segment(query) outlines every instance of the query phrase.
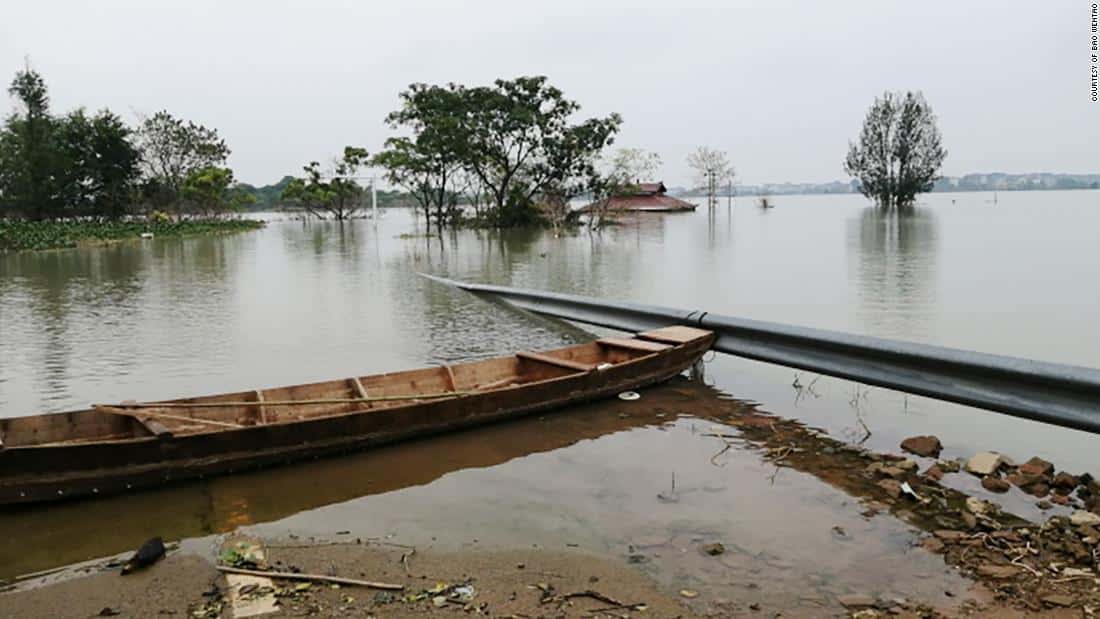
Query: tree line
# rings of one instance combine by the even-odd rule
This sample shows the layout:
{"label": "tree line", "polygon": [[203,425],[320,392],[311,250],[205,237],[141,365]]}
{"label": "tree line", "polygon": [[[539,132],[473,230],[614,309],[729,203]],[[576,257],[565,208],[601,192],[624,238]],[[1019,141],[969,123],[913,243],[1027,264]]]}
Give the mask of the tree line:
{"label": "tree line", "polygon": [[[326,213],[339,220],[350,215],[361,202],[363,188],[354,178],[367,165],[383,169],[386,180],[405,191],[437,229],[460,223],[507,227],[554,221],[562,217],[563,207],[577,194],[605,192],[611,181],[596,170],[601,151],[612,143],[623,121],[618,113],[576,122],[572,119],[581,106],[540,76],[496,80],[492,85],[471,87],[452,83],[444,85],[413,84],[400,94],[401,107],[386,117],[387,126],[402,133],[386,140],[381,151],[369,157],[364,149],[349,146],[326,173],[316,161],[304,167],[304,175],[291,182],[283,196],[311,212]],[[472,216],[466,214],[464,206],[472,208]]]}
{"label": "tree line", "polygon": [[93,114],[81,108],[59,115],[51,109],[48,89],[41,75],[29,67],[16,74],[8,89],[16,108],[4,121],[0,131],[0,217],[23,218],[36,221],[87,217],[117,219],[140,213],[157,213],[167,217],[194,215],[209,217],[235,210],[251,201],[251,195],[237,187],[232,171],[224,165],[231,151],[216,131],[161,111],[142,119],[136,127],[129,127],[115,112],[105,109]]}
{"label": "tree line", "polygon": [[[237,182],[225,163],[231,151],[217,131],[161,110],[130,128],[117,114],[105,109],[93,114],[81,108],[61,115],[52,112],[45,82],[30,66],[16,74],[8,90],[17,107],[0,128],[0,217],[40,220],[87,217],[117,219],[136,214],[215,217],[259,201],[294,204],[310,214],[342,220],[351,217],[367,205],[366,168],[381,168],[385,179],[405,192],[438,230],[456,223],[503,227],[548,223],[558,228],[578,216],[569,201],[584,194],[598,205],[655,172],[659,156],[636,149],[621,149],[608,159],[604,155],[622,126],[619,114],[576,120],[580,106],[542,76],[525,76],[481,86],[412,84],[399,95],[401,105],[384,120],[395,132],[373,156],[363,147],[349,146],[328,166],[312,160],[298,177],[286,177],[275,186],[257,189]],[[851,144],[844,168],[867,196],[886,207],[911,205],[917,194],[931,189],[946,154],[930,107],[919,93],[886,93],[870,108],[858,141]],[[724,186],[732,185],[734,172],[724,151],[700,148],[687,159],[711,206]]]}

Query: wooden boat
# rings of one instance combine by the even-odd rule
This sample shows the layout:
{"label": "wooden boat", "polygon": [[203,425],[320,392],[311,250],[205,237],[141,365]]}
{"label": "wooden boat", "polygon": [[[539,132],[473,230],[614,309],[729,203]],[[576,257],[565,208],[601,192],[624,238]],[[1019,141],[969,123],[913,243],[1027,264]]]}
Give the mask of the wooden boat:
{"label": "wooden boat", "polygon": [[69,412],[0,419],[0,505],[51,501],[123,492],[181,480],[319,457],[540,412],[661,382],[677,375],[697,361],[713,344],[713,333],[688,327],[675,326],[538,353],[521,351],[512,356],[474,362],[268,389],[144,403],[128,402]]}

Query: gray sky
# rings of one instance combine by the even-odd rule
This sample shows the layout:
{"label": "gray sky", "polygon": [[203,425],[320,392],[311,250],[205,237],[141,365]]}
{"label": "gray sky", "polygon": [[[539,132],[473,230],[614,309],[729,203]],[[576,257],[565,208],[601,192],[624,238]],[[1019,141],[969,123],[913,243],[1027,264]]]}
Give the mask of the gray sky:
{"label": "gray sky", "polygon": [[130,119],[162,109],[219,129],[234,152],[229,163],[242,181],[265,185],[315,159],[326,161],[347,143],[365,146],[373,153],[390,133],[381,119],[397,105],[397,93],[411,82],[482,84],[497,78],[544,73],[591,116],[620,111],[626,123],[617,144],[658,151],[664,160],[662,175],[669,184],[688,184],[691,175],[683,159],[698,144],[728,150],[742,183],[843,179],[842,158],[874,96],[887,89],[922,89],[938,116],[949,154],[943,173],[1059,171],[1100,172],[1100,105],[1089,101],[1089,2],[1078,0],[1007,2],[938,1],[720,2],[712,5],[665,2],[606,3],[563,0],[552,2],[302,2],[189,0],[185,2],[6,2],[0,27],[0,77],[6,84],[27,55],[48,81],[55,110],[108,107]]}

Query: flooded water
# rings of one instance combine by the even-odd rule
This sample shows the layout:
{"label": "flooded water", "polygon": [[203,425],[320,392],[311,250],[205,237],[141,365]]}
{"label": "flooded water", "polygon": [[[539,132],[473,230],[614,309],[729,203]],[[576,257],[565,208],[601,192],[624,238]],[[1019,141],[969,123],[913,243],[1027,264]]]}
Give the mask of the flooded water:
{"label": "flooded water", "polygon": [[[554,347],[588,337],[577,328],[515,312],[417,277],[417,273],[638,301],[1096,367],[1100,367],[1100,242],[1100,191],[982,194],[933,194],[910,215],[883,215],[856,196],[780,196],[776,208],[763,212],[745,198],[714,212],[639,217],[599,233],[556,237],[542,231],[460,231],[436,240],[419,235],[411,212],[386,211],[379,224],[275,221],[261,231],[226,237],[154,240],[97,248],[0,256],[0,417],[77,408],[94,401],[142,400],[274,386]],[[266,533],[389,535],[416,543],[577,546],[625,557],[643,547],[643,568],[668,586],[689,586],[727,598],[734,581],[766,599],[798,585],[813,599],[851,590],[929,594],[959,586],[938,558],[908,547],[916,530],[896,519],[859,517],[859,493],[811,471],[777,470],[752,449],[732,448],[717,464],[709,459],[721,444],[700,436],[698,428],[720,422],[727,406],[749,406],[821,428],[834,437],[890,452],[908,434],[937,433],[948,457],[994,448],[1020,459],[1039,454],[1069,471],[1096,471],[1098,439],[1088,435],[877,389],[855,396],[855,384],[823,377],[801,396],[792,386],[794,370],[720,356],[707,365],[707,387],[679,384],[649,392],[631,408],[617,402],[353,456],[98,501],[0,513],[0,577],[123,551],[155,533],[171,538],[197,538],[249,524]],[[718,564],[687,550],[700,539],[719,539],[733,550]],[[678,501],[658,501],[676,473]],[[832,526],[845,528],[852,539],[836,539]]]}

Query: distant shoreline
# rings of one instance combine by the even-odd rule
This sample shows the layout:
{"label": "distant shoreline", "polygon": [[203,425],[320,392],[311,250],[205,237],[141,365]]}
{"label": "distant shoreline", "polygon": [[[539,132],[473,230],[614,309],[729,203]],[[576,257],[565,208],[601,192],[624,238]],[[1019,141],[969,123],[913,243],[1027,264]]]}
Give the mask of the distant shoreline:
{"label": "distant shoreline", "polygon": [[[943,194],[960,193],[996,193],[1045,192],[1068,191],[1098,191],[1100,187],[1081,187],[1077,188],[1044,188],[1022,189],[935,189],[927,193]],[[859,195],[859,191],[807,191],[765,192],[743,191],[735,186],[733,197],[760,196],[796,195]],[[680,193],[672,194],[671,191],[669,195],[682,198],[706,198],[705,194],[696,192]],[[725,197],[725,193],[720,193],[717,197]]]}

